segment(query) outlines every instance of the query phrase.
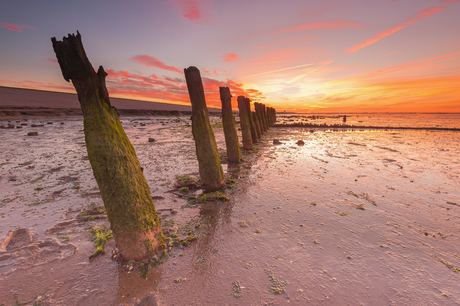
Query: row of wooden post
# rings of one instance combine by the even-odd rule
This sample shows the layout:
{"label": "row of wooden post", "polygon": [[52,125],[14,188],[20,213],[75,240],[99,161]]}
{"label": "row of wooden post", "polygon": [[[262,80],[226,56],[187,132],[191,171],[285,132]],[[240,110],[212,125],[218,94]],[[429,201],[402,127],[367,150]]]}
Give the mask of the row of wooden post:
{"label": "row of wooden post", "polygon": [[[184,68],[184,72],[192,107],[192,133],[195,141],[196,151],[199,166],[199,170],[202,186],[207,190],[216,190],[221,188],[224,183],[224,178],[214,134],[209,122],[209,117],[205,99],[204,90],[199,70],[195,67]],[[243,149],[250,150],[253,148],[253,144],[258,142],[271,125],[275,124],[276,118],[276,110],[261,103],[254,103],[254,112],[251,111],[251,103],[250,99],[244,96],[237,97],[239,112]],[[241,160],[241,152],[238,139],[235,120],[232,109],[231,100],[232,96],[228,87],[220,87],[219,89],[222,106],[222,116],[223,126],[227,150],[227,160],[230,165],[237,165]]]}

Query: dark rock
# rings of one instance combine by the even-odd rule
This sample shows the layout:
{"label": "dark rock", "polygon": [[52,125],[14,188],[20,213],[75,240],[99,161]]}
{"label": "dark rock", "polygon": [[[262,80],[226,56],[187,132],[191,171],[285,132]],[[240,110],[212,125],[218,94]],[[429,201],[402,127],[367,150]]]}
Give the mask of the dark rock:
{"label": "dark rock", "polygon": [[152,196],[152,199],[155,200],[161,200],[166,198],[163,196]]}
{"label": "dark rock", "polygon": [[88,156],[84,156],[80,159],[83,160],[89,160]]}
{"label": "dark rock", "polygon": [[38,132],[30,132],[26,135],[29,136],[38,136]]}
{"label": "dark rock", "polygon": [[273,142],[274,145],[281,144],[281,143],[278,139],[274,139]]}
{"label": "dark rock", "polygon": [[7,250],[12,250],[20,248],[29,244],[33,242],[33,238],[31,233],[30,233],[29,229],[25,228],[20,228],[10,232],[5,240],[2,241],[1,248]]}
{"label": "dark rock", "polygon": [[52,122],[47,122],[47,124],[51,125],[52,124],[54,123]]}
{"label": "dark rock", "polygon": [[295,143],[300,146],[301,146],[305,144],[303,140],[300,140]]}
{"label": "dark rock", "polygon": [[21,126],[16,126],[17,129],[21,129],[23,127]]}
{"label": "dark rock", "polygon": [[32,124],[31,127],[42,127],[45,125],[41,124],[37,124],[39,125],[35,124]]}
{"label": "dark rock", "polygon": [[155,142],[155,139],[154,138],[150,138],[149,137],[148,142]]}

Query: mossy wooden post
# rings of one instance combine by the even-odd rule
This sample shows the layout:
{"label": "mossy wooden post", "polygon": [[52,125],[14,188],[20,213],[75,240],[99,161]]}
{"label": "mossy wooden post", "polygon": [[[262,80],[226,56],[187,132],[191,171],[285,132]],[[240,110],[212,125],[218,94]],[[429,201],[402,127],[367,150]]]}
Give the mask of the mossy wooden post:
{"label": "mossy wooden post", "polygon": [[71,81],[77,92],[84,119],[84,131],[88,157],[105,206],[110,224],[116,244],[120,253],[125,260],[133,259],[138,261],[149,257],[162,243],[163,236],[160,227],[160,218],[156,212],[149,188],[134,150],[121,124],[117,110],[111,106],[105,83],[105,79],[107,75],[102,66],[95,72],[86,55],[81,39],[81,34],[77,31],[76,35],[70,34],[61,41],[52,38],[52,44],[65,81]]}
{"label": "mossy wooden post", "polygon": [[268,130],[269,126],[267,116],[266,108],[265,104],[261,104],[262,115],[266,129]]}
{"label": "mossy wooden post", "polygon": [[219,87],[220,96],[222,107],[222,115],[223,127],[225,138],[227,150],[227,160],[229,165],[234,164],[238,164],[241,159],[241,153],[239,145],[236,127],[232,109],[231,100],[232,96],[228,87]]}
{"label": "mossy wooden post", "polygon": [[247,111],[248,115],[250,128],[251,134],[251,138],[253,143],[257,143],[258,141],[258,136],[256,130],[256,129],[252,116],[250,101],[250,99],[249,98],[245,98],[245,103],[246,103],[245,107]]}
{"label": "mossy wooden post", "polygon": [[250,112],[252,113],[252,117],[254,124],[258,139],[260,140],[262,136],[262,134],[260,128],[259,122],[256,112],[254,111],[255,112]]}
{"label": "mossy wooden post", "polygon": [[220,189],[224,183],[224,176],[221,164],[214,134],[210,124],[208,110],[206,104],[202,81],[199,70],[195,67],[191,67],[184,69],[185,76],[192,108],[192,133],[195,141],[196,153],[199,165],[199,170],[202,186],[206,191],[214,191]]}
{"label": "mossy wooden post", "polygon": [[252,144],[252,140],[250,128],[249,117],[249,110],[247,110],[246,105],[246,98],[243,96],[238,96],[237,100],[238,104],[240,120],[240,123],[242,135],[243,147],[244,150],[250,150],[253,148]]}
{"label": "mossy wooden post", "polygon": [[263,114],[263,104],[259,103],[257,103],[257,106],[256,111],[258,115],[259,121],[261,128],[262,132],[264,133],[266,132],[268,128],[267,128],[265,120]]}
{"label": "mossy wooden post", "polygon": [[267,110],[267,114],[268,118],[269,126],[272,126],[275,122],[275,109],[271,107],[268,107]]}

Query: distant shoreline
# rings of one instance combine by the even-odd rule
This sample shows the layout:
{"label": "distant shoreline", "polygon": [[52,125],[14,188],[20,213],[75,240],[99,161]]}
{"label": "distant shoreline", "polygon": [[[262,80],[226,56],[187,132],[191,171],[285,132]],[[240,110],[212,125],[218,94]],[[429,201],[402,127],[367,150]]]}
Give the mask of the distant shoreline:
{"label": "distant shoreline", "polygon": [[[81,116],[80,104],[76,94],[45,91],[30,89],[23,89],[0,86],[0,117],[23,116]],[[157,102],[148,102],[135,100],[116,98],[110,98],[110,102],[112,106],[116,107],[121,115],[130,115],[134,116],[141,115],[148,115],[186,113],[192,111],[191,105],[182,105]],[[209,107],[208,110],[211,113],[220,113],[221,109]]]}
{"label": "distant shoreline", "polygon": [[381,126],[363,126],[342,124],[335,124],[331,125],[325,124],[300,123],[293,123],[289,124],[283,123],[285,124],[276,124],[272,126],[276,128],[283,127],[303,128],[316,129],[345,130],[350,130],[348,129],[355,130],[415,130],[438,131],[449,131],[460,132],[460,128],[430,127],[403,127]]}

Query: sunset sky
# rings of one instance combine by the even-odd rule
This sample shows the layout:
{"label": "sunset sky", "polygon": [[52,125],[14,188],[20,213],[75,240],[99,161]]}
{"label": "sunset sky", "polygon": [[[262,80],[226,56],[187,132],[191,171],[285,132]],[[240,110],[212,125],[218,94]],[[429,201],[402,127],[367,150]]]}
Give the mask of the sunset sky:
{"label": "sunset sky", "polygon": [[183,69],[193,65],[199,68],[203,78],[208,106],[220,106],[218,86],[229,86],[234,97],[234,108],[237,95],[244,95],[279,110],[313,113],[324,112],[460,112],[460,0],[286,0],[282,1],[260,0],[207,0],[95,1],[1,0],[0,8],[0,86],[4,86],[70,92],[75,92],[72,85],[63,79],[52,48],[50,37],[60,40],[69,33],[80,32],[88,57],[95,69],[101,64],[108,73],[107,84],[110,96],[150,101],[190,104]]}

